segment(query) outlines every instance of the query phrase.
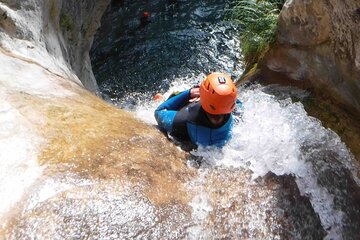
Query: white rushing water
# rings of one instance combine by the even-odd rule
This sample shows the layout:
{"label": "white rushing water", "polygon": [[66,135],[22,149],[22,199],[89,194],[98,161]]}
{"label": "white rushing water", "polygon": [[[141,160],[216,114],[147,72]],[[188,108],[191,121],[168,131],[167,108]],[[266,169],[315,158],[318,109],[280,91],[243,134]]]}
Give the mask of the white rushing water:
{"label": "white rushing water", "polygon": [[[191,153],[207,163],[199,167],[197,180],[189,184],[189,191],[196,192],[195,196],[190,203],[194,225],[189,228],[189,237],[195,239],[205,239],[213,237],[204,224],[209,216],[216,211],[206,185],[213,169],[221,169],[225,175],[230,175],[233,169],[251,173],[248,185],[257,185],[255,180],[271,172],[279,176],[288,175],[294,178],[301,195],[308,198],[329,239],[341,239],[347,224],[352,220],[343,210],[345,204],[351,202],[351,193],[344,197],[350,201],[340,201],[343,182],[334,187],[328,177],[334,181],[348,174],[359,184],[355,173],[354,158],[345,145],[333,131],[324,128],[319,120],[309,116],[300,102],[293,102],[290,97],[295,94],[297,99],[301,99],[307,95],[305,91],[275,86],[265,87],[259,85],[239,89],[239,99],[245,104],[241,121],[233,128],[233,137],[223,149],[201,147]],[[173,91],[181,91],[200,83],[206,75],[198,72],[220,71],[227,72],[236,77],[241,75],[243,66],[241,53],[239,51],[241,43],[237,39],[238,30],[219,21],[224,18],[213,19],[214,23],[208,26],[209,20],[204,19],[221,12],[223,3],[201,1],[196,2],[184,1],[174,15],[170,11],[164,19],[177,20],[168,25],[166,21],[159,23],[159,16],[167,11],[161,12],[154,8],[153,22],[147,26],[144,33],[149,33],[146,38],[134,36],[106,36],[117,40],[117,48],[124,43],[122,51],[114,50],[114,56],[105,51],[106,60],[114,58],[112,62],[108,60],[106,66],[100,60],[98,76],[105,95],[109,101],[136,113],[139,118],[150,125],[156,125],[154,111],[159,104],[146,94],[160,87],[169,88],[163,95],[166,99]],[[244,207],[249,214],[247,227],[251,231],[266,226],[267,216],[261,212],[265,209],[251,203]],[[133,7],[138,10],[138,4],[131,2],[125,12]],[[187,12],[186,19],[178,18],[178,10],[180,14]],[[267,209],[273,210],[271,199],[263,205],[269,204]],[[129,64],[129,57],[137,56],[134,63]],[[187,20],[191,20],[189,25],[177,26],[178,23],[188,23]],[[108,77],[110,69],[114,69],[112,77]],[[129,14],[129,21],[133,20],[133,15]],[[248,195],[254,194],[249,190]],[[103,53],[99,52],[100,59]],[[110,67],[114,62],[114,68]],[[176,76],[187,76],[182,78]]]}
{"label": "white rushing water", "polygon": [[[352,174],[355,181],[359,184],[355,173],[354,158],[340,138],[332,131],[323,127],[320,121],[315,118],[308,116],[301,102],[294,102],[288,97],[279,97],[266,93],[272,87],[253,86],[252,88],[239,88],[239,98],[243,103],[244,107],[242,119],[233,129],[233,137],[222,150],[215,148],[200,148],[191,154],[201,157],[211,165],[228,168],[239,168],[252,171],[252,179],[263,176],[269,172],[279,175],[289,174],[295,176],[297,184],[301,194],[309,198],[314,210],[319,216],[323,227],[327,232],[327,239],[341,239],[344,219],[344,213],[333,202],[334,197],[328,187],[321,185],[318,180],[319,176],[328,169],[335,171],[349,170]],[[206,200],[206,193],[199,193],[192,201],[193,214],[195,222],[204,217],[211,207]],[[157,124],[152,114],[158,103],[150,102],[137,108],[136,112],[139,118],[150,124]],[[200,76],[192,80],[180,79],[174,83],[170,90],[163,95],[167,97],[172,91],[185,89],[200,81],[204,76]],[[305,91],[283,88],[282,91],[289,93],[294,90],[300,98],[307,95]],[[194,228],[192,234],[196,237],[202,229]],[[335,156],[332,160],[322,156],[329,153]],[[198,177],[200,182],[202,177]]]}
{"label": "white rushing water", "polygon": [[[295,175],[297,184],[302,195],[308,196],[316,213],[318,213],[324,229],[331,229],[328,233],[328,237],[339,239],[341,235],[343,215],[341,211],[335,209],[333,201],[333,197],[324,186],[320,186],[317,182],[317,172],[314,171],[313,161],[320,161],[315,154],[314,157],[301,150],[305,146],[316,146],[316,151],[323,151],[330,149],[335,152],[341,154],[338,158],[345,166],[349,167],[353,158],[338,136],[328,129],[325,129],[317,119],[308,116],[301,103],[292,103],[291,99],[278,100],[273,96],[262,92],[260,88],[255,90],[245,91],[241,93],[240,97],[244,102],[245,110],[243,116],[243,121],[234,128],[233,138],[224,149],[222,158],[213,161],[218,165],[247,168],[253,172],[253,178],[264,175],[270,171],[277,175],[290,174]],[[329,163],[323,162],[324,167],[330,167]],[[208,152],[200,150],[206,156]]]}
{"label": "white rushing water", "polygon": [[52,76],[48,71],[36,64],[23,61],[11,55],[0,54],[0,63],[1,67],[0,76],[0,171],[0,226],[5,214],[22,198],[24,194],[35,182],[37,178],[41,176],[44,168],[38,162],[38,156],[41,146],[46,142],[38,133],[34,123],[45,124],[46,119],[35,111],[30,104],[22,100],[22,96],[30,96],[42,98],[65,97],[74,95],[74,93],[64,88],[63,85],[71,85],[71,83],[67,83],[64,79]]}
{"label": "white rushing water", "polygon": [[0,170],[1,174],[0,181],[0,226],[2,223],[1,218],[22,196],[24,192],[42,173],[42,169],[37,162],[37,155],[38,147],[42,140],[28,127],[30,126],[21,114],[6,101],[2,100],[0,103]]}

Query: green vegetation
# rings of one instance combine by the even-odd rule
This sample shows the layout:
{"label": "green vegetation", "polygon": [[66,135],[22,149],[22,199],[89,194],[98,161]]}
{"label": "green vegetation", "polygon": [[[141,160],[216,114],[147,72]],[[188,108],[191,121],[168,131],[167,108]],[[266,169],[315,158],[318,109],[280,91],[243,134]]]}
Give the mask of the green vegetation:
{"label": "green vegetation", "polygon": [[230,19],[241,26],[240,38],[242,51],[244,56],[245,64],[249,67],[258,61],[258,60],[266,51],[271,43],[273,42],[277,25],[278,16],[285,0],[235,0],[235,6],[230,13]]}
{"label": "green vegetation", "polygon": [[60,16],[60,21],[59,23],[61,28],[66,30],[69,31],[73,29],[73,22],[69,16],[67,14],[63,13]]}

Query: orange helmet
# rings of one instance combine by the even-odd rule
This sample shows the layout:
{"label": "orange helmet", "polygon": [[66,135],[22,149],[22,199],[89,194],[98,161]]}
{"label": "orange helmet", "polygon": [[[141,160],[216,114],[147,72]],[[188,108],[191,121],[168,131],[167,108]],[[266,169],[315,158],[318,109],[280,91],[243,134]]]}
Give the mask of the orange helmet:
{"label": "orange helmet", "polygon": [[237,91],[235,86],[230,76],[222,73],[212,73],[206,77],[203,81],[200,86],[200,100],[202,108],[207,112],[211,114],[228,114],[232,112],[235,107],[236,100],[237,96]]}

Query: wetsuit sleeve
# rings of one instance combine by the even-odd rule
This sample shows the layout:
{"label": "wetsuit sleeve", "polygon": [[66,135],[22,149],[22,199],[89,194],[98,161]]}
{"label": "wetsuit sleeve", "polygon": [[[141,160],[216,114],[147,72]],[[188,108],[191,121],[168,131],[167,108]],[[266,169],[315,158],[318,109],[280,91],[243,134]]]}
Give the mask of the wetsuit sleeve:
{"label": "wetsuit sleeve", "polygon": [[190,98],[190,89],[185,91],[184,91],[162,103],[155,111],[155,117],[159,127],[167,131],[167,132],[171,132],[172,130],[173,123],[176,113],[183,107],[184,107]]}

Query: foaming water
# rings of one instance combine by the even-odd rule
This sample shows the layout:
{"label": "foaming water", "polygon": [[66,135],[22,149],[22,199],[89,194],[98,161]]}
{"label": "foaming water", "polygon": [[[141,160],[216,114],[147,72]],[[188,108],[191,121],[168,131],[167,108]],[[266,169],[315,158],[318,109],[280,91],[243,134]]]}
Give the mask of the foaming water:
{"label": "foaming water", "polygon": [[[244,104],[244,111],[241,122],[234,127],[232,140],[222,150],[201,148],[193,154],[203,157],[216,166],[220,166],[249,169],[252,173],[252,179],[263,176],[269,172],[279,175],[289,174],[294,175],[301,194],[309,198],[314,209],[319,215],[323,226],[328,232],[327,239],[341,239],[345,214],[334,203],[333,186],[324,182],[320,183],[318,179],[330,168],[335,172],[349,170],[357,183],[358,181],[354,164],[354,158],[341,140],[333,131],[324,128],[319,120],[308,116],[301,103],[297,102],[293,103],[290,99],[279,100],[274,96],[263,92],[261,87],[253,90],[240,90],[240,97]],[[322,157],[330,152],[331,158]]]}
{"label": "foaming water", "polygon": [[[0,216],[3,216],[22,196],[25,190],[32,185],[37,178],[41,175],[42,169],[37,162],[37,153],[39,144],[42,142],[41,138],[34,132],[30,130],[30,126],[18,111],[3,99],[0,104],[0,168],[1,172],[0,183]],[[0,217],[0,227],[2,223],[2,219]]]}
{"label": "foaming water", "polygon": [[[232,169],[241,169],[252,172],[250,182],[271,172],[279,176],[286,175],[293,175],[302,196],[308,197],[314,210],[319,216],[323,227],[327,232],[327,239],[342,239],[344,224],[349,224],[350,218],[344,213],[352,206],[345,206],[340,199],[349,197],[339,195],[337,191],[350,188],[343,182],[336,186],[323,178],[342,178],[346,175],[350,176],[359,185],[359,181],[356,175],[355,159],[351,153],[337,135],[332,131],[323,127],[320,121],[315,118],[308,116],[301,102],[293,102],[286,94],[290,95],[297,91],[297,98],[306,97],[308,93],[304,91],[288,88],[279,89],[284,93],[281,97],[268,93],[269,87],[253,86],[249,88],[240,88],[239,97],[245,105],[241,120],[233,129],[233,137],[223,149],[209,147],[205,148],[200,146],[197,150],[192,152],[192,156],[201,157],[204,165],[223,169],[224,174]],[[205,184],[204,176],[208,171],[204,171],[199,175],[197,187],[197,194],[191,203],[194,221],[201,222],[211,210],[212,206],[208,200],[207,192],[202,190],[201,184]],[[156,124],[153,114],[154,110],[159,103],[150,101],[146,104],[142,103],[135,110],[139,118],[150,124]],[[171,88],[163,96],[169,96],[174,89],[181,90],[188,88],[204,76],[200,76],[195,80],[176,79]],[[200,236],[204,237],[205,231],[200,225],[196,225],[189,230],[194,239]]]}
{"label": "foaming water", "polygon": [[[225,238],[229,237],[245,239],[322,239],[325,234],[328,239],[352,238],[358,234],[357,225],[360,215],[356,205],[357,199],[356,193],[359,183],[356,176],[353,156],[335,133],[323,127],[320,121],[307,115],[302,104],[291,100],[294,95],[296,100],[304,98],[308,93],[294,88],[252,86],[239,89],[239,98],[244,102],[244,109],[241,121],[233,128],[233,137],[223,149],[199,147],[198,151],[192,151],[188,167],[199,166],[197,179],[188,183],[188,191],[194,193],[193,199],[188,203],[192,210],[192,223],[187,229],[187,236],[192,239]],[[235,79],[243,73],[236,26],[223,21],[225,10],[231,1],[185,1],[170,6],[164,1],[153,1],[151,6],[136,2],[124,1],[120,8],[109,13],[107,21],[117,26],[119,30],[108,33],[106,27],[95,40],[92,59],[95,73],[104,97],[117,106],[134,112],[143,121],[151,125],[156,125],[154,111],[159,104],[151,99],[156,92],[161,92],[166,99],[173,91],[181,91],[200,83],[209,72],[217,71],[230,73]],[[151,23],[139,29],[137,20],[144,8],[152,12]],[[269,178],[269,172],[276,174],[277,178]]]}
{"label": "foaming water", "polygon": [[[153,100],[153,96],[148,95],[142,100],[137,101],[135,105],[131,105],[128,109],[136,112],[137,117],[143,121],[149,124],[157,124],[154,115],[154,111],[160,103]],[[161,92],[164,98],[167,99],[172,93],[189,89],[190,87],[198,85],[204,78],[205,76],[204,74],[200,74],[197,76],[192,76],[180,78],[175,79],[170,85],[168,90],[165,92]]]}

